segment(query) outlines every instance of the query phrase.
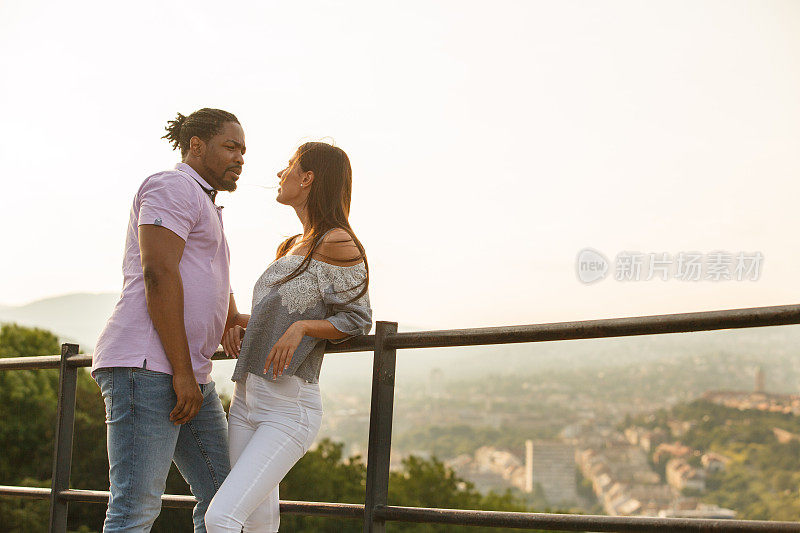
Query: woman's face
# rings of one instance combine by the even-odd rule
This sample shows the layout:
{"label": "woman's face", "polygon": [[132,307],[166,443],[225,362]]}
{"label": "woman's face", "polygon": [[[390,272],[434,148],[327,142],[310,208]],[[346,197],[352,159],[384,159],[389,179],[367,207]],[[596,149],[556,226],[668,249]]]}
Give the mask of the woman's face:
{"label": "woman's face", "polygon": [[280,203],[286,205],[299,205],[307,198],[310,187],[310,172],[302,172],[300,165],[295,155],[293,156],[286,168],[278,172],[276,176],[280,179],[276,200]]}

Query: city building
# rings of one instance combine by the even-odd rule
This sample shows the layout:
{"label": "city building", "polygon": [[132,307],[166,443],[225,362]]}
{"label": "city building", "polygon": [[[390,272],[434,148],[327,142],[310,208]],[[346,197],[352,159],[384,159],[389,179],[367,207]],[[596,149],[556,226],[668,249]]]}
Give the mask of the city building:
{"label": "city building", "polygon": [[555,441],[535,441],[527,440],[526,445],[526,463],[525,488],[526,492],[532,492],[536,484],[540,486],[548,503],[552,505],[573,505],[578,501],[576,477],[575,446]]}

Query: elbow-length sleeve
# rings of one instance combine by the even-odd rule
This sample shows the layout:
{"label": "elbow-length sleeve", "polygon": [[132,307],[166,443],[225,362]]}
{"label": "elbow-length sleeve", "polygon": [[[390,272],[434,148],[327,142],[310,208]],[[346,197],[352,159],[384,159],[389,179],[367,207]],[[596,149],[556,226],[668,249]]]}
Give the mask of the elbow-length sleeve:
{"label": "elbow-length sleeve", "polygon": [[317,274],[319,289],[326,307],[327,320],[338,330],[346,334],[345,338],[328,340],[333,343],[340,343],[353,337],[369,333],[372,326],[372,312],[367,291],[357,299],[351,300],[363,289],[367,276],[365,267],[363,263],[346,267],[321,262],[317,264]]}
{"label": "elbow-length sleeve", "polygon": [[138,225],[153,225],[165,227],[179,236],[183,241],[187,241],[189,235],[201,216],[201,205],[198,201],[197,192],[194,186],[179,175],[172,173],[166,173],[162,175],[154,176],[145,181],[138,194],[139,209],[138,220]]}

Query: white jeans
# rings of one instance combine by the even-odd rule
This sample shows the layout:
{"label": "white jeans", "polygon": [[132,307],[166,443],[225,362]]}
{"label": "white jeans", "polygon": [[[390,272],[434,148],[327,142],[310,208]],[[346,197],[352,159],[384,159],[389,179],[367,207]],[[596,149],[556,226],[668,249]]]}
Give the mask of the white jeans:
{"label": "white jeans", "polygon": [[275,383],[248,373],[246,380],[236,382],[229,414],[229,428],[231,471],[212,500],[205,517],[207,533],[239,533],[243,527],[245,533],[277,532],[280,523],[278,484],[291,468],[306,452],[315,439],[321,425],[322,407],[319,387],[295,376],[282,376]]}

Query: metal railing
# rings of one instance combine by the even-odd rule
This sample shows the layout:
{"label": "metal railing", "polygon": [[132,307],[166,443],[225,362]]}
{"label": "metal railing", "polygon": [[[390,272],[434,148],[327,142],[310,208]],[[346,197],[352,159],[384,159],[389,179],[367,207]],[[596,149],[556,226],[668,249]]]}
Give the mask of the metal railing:
{"label": "metal railing", "polygon": [[[398,332],[396,322],[377,321],[375,335],[362,336],[340,344],[327,344],[326,353],[374,351],[365,499],[364,505],[337,503],[280,501],[281,513],[363,520],[365,533],[383,533],[387,521],[394,521],[568,531],[705,532],[741,532],[745,531],[800,532],[800,522],[668,518],[504,512],[388,506],[389,461],[391,445],[396,357],[397,349],[520,343],[644,335],[800,324],[800,304],[742,309],[515,326],[414,332]],[[0,496],[50,500],[50,532],[65,533],[69,501],[107,504],[109,496],[107,491],[69,489],[75,409],[77,369],[91,365],[91,355],[78,355],[78,345],[63,344],[61,356],[43,356],[0,359],[0,370],[59,368],[60,376],[51,488],[0,486]],[[191,508],[196,503],[192,496],[163,495],[163,507]]]}

